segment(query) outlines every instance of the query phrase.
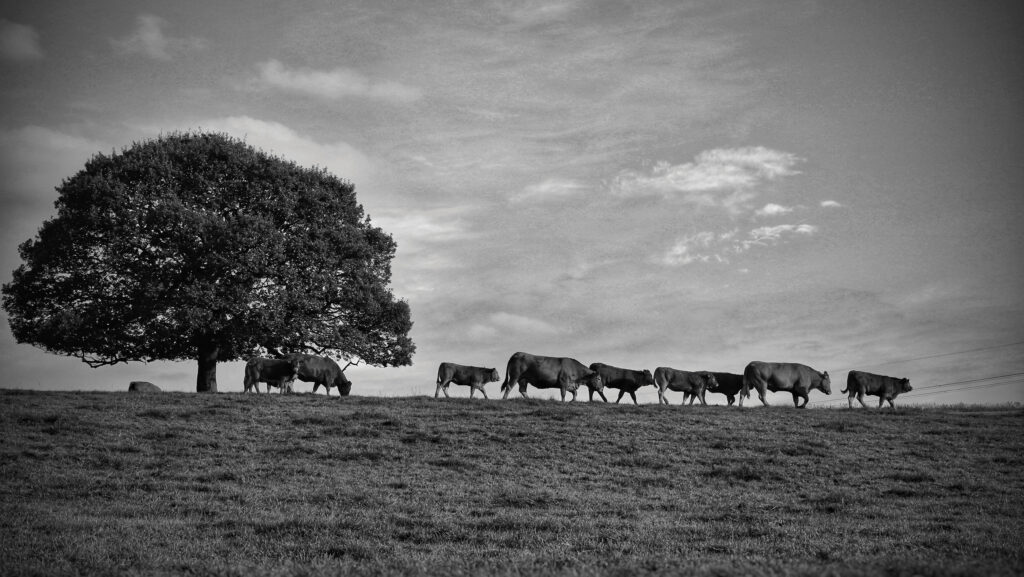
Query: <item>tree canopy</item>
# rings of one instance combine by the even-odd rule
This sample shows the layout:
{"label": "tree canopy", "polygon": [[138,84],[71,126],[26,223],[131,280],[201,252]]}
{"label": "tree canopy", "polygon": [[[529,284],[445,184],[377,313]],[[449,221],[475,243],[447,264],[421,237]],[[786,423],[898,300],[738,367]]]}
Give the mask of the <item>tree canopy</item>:
{"label": "tree canopy", "polygon": [[415,347],[408,335],[411,325],[409,304],[395,297],[389,287],[396,242],[372,223],[356,200],[354,186],[320,168],[303,168],[222,134],[178,133],[134,144],[118,153],[95,155],[82,170],[58,186],[57,216],[44,222],[36,237],[18,247],[23,263],[1,290],[15,339],[53,352],[75,356],[93,367],[131,361],[198,360],[198,391],[216,391],[216,362],[243,359],[261,347],[286,351],[305,351],[382,366],[410,365]]}

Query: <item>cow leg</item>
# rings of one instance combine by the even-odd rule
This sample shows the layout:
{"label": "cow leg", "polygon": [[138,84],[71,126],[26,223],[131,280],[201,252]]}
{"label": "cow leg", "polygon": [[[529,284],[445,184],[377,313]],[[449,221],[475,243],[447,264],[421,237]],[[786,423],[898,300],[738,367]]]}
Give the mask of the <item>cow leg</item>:
{"label": "cow leg", "polygon": [[868,408],[868,407],[864,401],[864,394],[862,391],[857,393],[857,399],[860,404],[863,408]]}
{"label": "cow leg", "polygon": [[442,387],[440,383],[436,383],[435,395],[435,399],[439,397]]}
{"label": "cow leg", "polygon": [[884,400],[885,400],[883,396],[879,396],[879,403],[878,408],[880,409],[884,407]]}
{"label": "cow leg", "polygon": [[705,395],[706,395],[705,391],[701,391],[700,396],[700,400],[702,405],[706,406],[707,405]]}
{"label": "cow leg", "polygon": [[[604,391],[598,390],[597,391],[596,391],[600,397],[601,397],[602,401],[607,403],[608,401],[606,397],[603,392]],[[592,389],[591,389],[592,391],[594,390]]]}
{"label": "cow leg", "polygon": [[668,404],[667,400],[665,397],[665,390],[664,388],[659,386],[658,390],[659,404]]}
{"label": "cow leg", "polygon": [[589,402],[593,402],[594,389],[588,387],[589,396],[588,399]]}
{"label": "cow leg", "polygon": [[728,403],[727,406],[732,406],[735,402],[735,395],[727,395],[727,399]]}
{"label": "cow leg", "polygon": [[626,392],[626,390],[624,389],[620,389],[620,391],[616,400],[615,403],[618,404]]}
{"label": "cow leg", "polygon": [[635,392],[633,391],[629,391],[629,393],[635,405],[639,405],[638,404]]}
{"label": "cow leg", "polygon": [[481,385],[479,388],[479,390],[486,400],[488,397],[485,390],[483,386]]}
{"label": "cow leg", "polygon": [[886,399],[889,403],[892,409],[895,410],[894,399],[890,398],[889,398],[887,399]]}

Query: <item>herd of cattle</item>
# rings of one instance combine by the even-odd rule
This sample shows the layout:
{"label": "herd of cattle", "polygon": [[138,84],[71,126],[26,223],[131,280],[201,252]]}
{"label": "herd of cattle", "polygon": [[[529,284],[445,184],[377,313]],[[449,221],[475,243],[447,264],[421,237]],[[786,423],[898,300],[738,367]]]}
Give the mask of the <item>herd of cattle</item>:
{"label": "herd of cattle", "polygon": [[[656,386],[660,403],[668,404],[665,391],[683,392],[683,404],[697,400],[705,404],[705,392],[725,394],[731,407],[739,395],[739,407],[754,389],[761,402],[767,406],[766,391],[791,392],[796,408],[807,407],[809,391],[816,389],[830,396],[831,386],[828,372],[819,372],[805,365],[794,363],[749,362],[742,375],[719,372],[680,370],[661,366],[654,371],[625,369],[600,363],[586,366],[574,359],[565,357],[549,357],[517,352],[508,361],[505,379],[501,387],[506,399],[517,384],[521,395],[526,398],[528,384],[540,389],[559,389],[563,402],[568,392],[575,401],[578,388],[585,385],[592,401],[595,392],[606,402],[604,388],[619,389],[617,404],[627,392],[637,405],[636,391],[646,385]],[[245,366],[244,391],[259,390],[259,382],[280,388],[282,393],[291,392],[294,379],[314,383],[313,393],[323,384],[329,396],[331,387],[336,387],[340,395],[349,395],[351,384],[340,367],[332,359],[306,354],[293,354],[279,359],[257,357],[249,360]],[[847,380],[848,403],[852,409],[854,397],[864,406],[864,395],[879,396],[879,408],[887,401],[893,409],[896,396],[912,390],[907,378],[898,378],[851,370]],[[450,383],[470,387],[470,398],[478,389],[486,399],[485,385],[500,380],[499,370],[445,362],[440,365],[436,382],[435,399],[442,391],[447,398]]]}

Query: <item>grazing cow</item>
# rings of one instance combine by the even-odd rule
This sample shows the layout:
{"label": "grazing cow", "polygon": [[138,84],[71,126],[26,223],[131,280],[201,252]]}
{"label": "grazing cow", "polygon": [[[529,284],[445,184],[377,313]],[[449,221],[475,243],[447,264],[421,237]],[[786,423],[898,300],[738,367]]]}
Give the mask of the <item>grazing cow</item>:
{"label": "grazing cow", "polygon": [[267,391],[269,394],[271,385],[281,388],[281,392],[291,392],[291,384],[296,377],[296,371],[293,363],[286,359],[276,359],[260,357],[253,357],[246,362],[244,374],[244,393],[254,389],[256,393],[260,392],[258,384],[262,382],[267,383]]}
{"label": "grazing cow", "polygon": [[483,368],[446,362],[442,362],[439,366],[435,394],[436,399],[441,391],[448,399],[448,385],[453,382],[458,385],[470,386],[470,399],[476,390],[480,391],[486,399],[487,395],[483,386],[490,382],[495,382],[500,379],[500,375],[496,368]]}
{"label": "grazing cow", "polygon": [[894,400],[898,394],[913,391],[908,379],[884,376],[861,371],[852,370],[848,372],[847,387],[840,392],[849,394],[848,399],[849,407],[853,408],[853,400],[855,396],[862,406],[866,408],[867,406],[864,402],[864,395],[879,396],[879,408],[884,407],[884,402],[888,401],[891,407],[895,409]]}
{"label": "grazing cow", "polygon": [[293,364],[297,378],[304,382],[314,382],[313,393],[316,393],[320,386],[324,386],[328,396],[331,387],[337,387],[340,396],[349,395],[351,388],[351,383],[344,374],[343,370],[332,359],[308,354],[295,353],[287,356],[287,361]]}
{"label": "grazing cow", "polygon": [[709,386],[707,390],[710,392],[726,395],[728,402],[728,406],[732,406],[736,399],[736,395],[742,391],[743,385],[743,376],[736,374],[720,372],[712,372],[717,382],[717,386]]}
{"label": "grazing cow", "polygon": [[131,381],[128,390],[130,392],[145,392],[143,393],[161,392],[161,389],[153,383],[142,381]]}
{"label": "grazing cow", "polygon": [[[600,363],[592,363],[589,368],[599,374],[605,387],[614,388],[620,390],[616,403],[620,401],[624,394],[629,393],[634,403],[638,404],[635,392],[643,386],[656,384],[650,370],[633,370],[620,368]],[[591,401],[593,393],[591,388]]]}
{"label": "grazing cow", "polygon": [[[753,361],[745,369],[743,379],[743,387],[739,404],[742,408],[744,396],[749,397],[749,392],[752,388],[756,390],[761,401],[765,406],[769,405],[765,397],[767,389],[774,392],[781,391],[791,391],[796,408],[805,408],[807,403],[810,390],[818,389],[827,395],[831,395],[830,380],[827,371],[819,372],[805,365],[794,363],[777,363]],[[803,398],[803,405],[798,401]]]}
{"label": "grazing cow", "polygon": [[550,357],[533,355],[521,352],[517,352],[511,356],[508,362],[506,376],[502,386],[503,398],[507,398],[513,387],[518,383],[520,392],[524,398],[528,398],[526,391],[529,384],[541,389],[556,388],[561,389],[561,398],[563,402],[567,391],[572,393],[572,400],[576,400],[577,390],[580,385],[586,386],[592,391],[596,390],[603,400],[607,401],[602,391],[604,385],[599,374],[574,359],[563,357]]}
{"label": "grazing cow", "polygon": [[693,404],[694,400],[699,399],[702,405],[706,405],[705,396],[705,390],[710,387],[717,387],[717,382],[713,374],[707,371],[698,371],[694,372],[679,370],[667,367],[657,367],[654,373],[654,381],[658,388],[659,403],[669,404],[665,394],[666,389],[678,392],[684,392],[683,405],[689,400],[689,405]]}

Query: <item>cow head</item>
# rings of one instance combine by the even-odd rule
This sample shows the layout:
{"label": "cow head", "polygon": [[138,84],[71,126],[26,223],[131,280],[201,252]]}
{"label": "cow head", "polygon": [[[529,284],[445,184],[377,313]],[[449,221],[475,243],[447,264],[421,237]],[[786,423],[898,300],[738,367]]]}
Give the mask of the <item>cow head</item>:
{"label": "cow head", "polygon": [[495,382],[500,380],[500,374],[496,368],[492,368],[490,371],[488,379],[490,379],[486,382]]}
{"label": "cow head", "polygon": [[598,372],[591,372],[580,379],[581,383],[593,391],[602,391],[604,387],[604,384]]}
{"label": "cow head", "polygon": [[654,378],[650,370],[644,369],[643,372],[643,381],[641,386],[649,385],[654,386],[656,385]]}
{"label": "cow head", "polygon": [[819,382],[819,389],[827,395],[831,395],[830,378],[827,371],[822,372],[824,373],[820,373],[821,379]]}
{"label": "cow head", "polygon": [[718,389],[719,385],[716,379],[712,373],[708,372],[702,372],[701,375],[706,390],[714,392]]}
{"label": "cow head", "polygon": [[343,396],[349,395],[351,388],[352,384],[343,373],[339,373],[335,381],[335,385],[338,389],[339,394]]}
{"label": "cow head", "polygon": [[909,392],[913,390],[909,382],[909,378],[903,378],[898,380],[900,392]]}

